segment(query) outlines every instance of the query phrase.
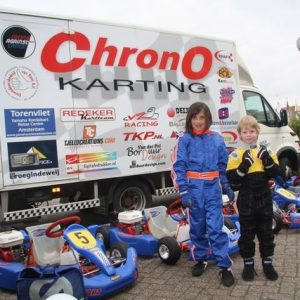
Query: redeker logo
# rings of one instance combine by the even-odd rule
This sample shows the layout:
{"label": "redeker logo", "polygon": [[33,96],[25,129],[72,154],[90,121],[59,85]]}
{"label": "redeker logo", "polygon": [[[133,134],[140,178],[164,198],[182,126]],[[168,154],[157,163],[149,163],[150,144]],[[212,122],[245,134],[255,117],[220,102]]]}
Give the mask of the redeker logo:
{"label": "redeker logo", "polygon": [[225,108],[222,108],[218,110],[218,113],[219,119],[227,119],[229,116],[229,110],[226,106]]}
{"label": "redeker logo", "polygon": [[1,39],[3,49],[11,56],[20,59],[28,58],[34,53],[36,46],[36,42],[35,38],[31,32],[25,28],[20,26],[11,26],[6,29],[3,33]]}

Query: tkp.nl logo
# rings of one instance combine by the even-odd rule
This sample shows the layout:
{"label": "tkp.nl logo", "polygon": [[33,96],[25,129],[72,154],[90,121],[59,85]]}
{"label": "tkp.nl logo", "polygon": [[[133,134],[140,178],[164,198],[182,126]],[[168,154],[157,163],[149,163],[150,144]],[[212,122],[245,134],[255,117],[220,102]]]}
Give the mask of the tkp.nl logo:
{"label": "tkp.nl logo", "polygon": [[24,27],[20,26],[11,26],[6,29],[3,33],[1,38],[2,46],[6,53],[15,58],[22,59],[30,57],[34,53],[36,46],[36,41],[34,36],[29,30]]}
{"label": "tkp.nl logo", "polygon": [[7,71],[5,75],[3,84],[6,91],[8,95],[15,99],[20,100],[27,100],[31,98],[36,94],[38,87],[38,81],[36,76],[31,70],[27,68],[22,66],[17,66],[19,67],[14,67]]}

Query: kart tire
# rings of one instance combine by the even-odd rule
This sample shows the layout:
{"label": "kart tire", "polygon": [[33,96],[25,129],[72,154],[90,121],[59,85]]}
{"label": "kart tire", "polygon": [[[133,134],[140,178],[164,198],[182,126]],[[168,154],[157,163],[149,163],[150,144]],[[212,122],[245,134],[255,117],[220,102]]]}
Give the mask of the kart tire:
{"label": "kart tire", "polygon": [[167,236],[158,240],[158,255],[163,262],[168,265],[174,265],[179,259],[181,255],[181,249],[177,241],[172,237]]}
{"label": "kart tire", "polygon": [[277,205],[273,203],[273,215],[272,226],[273,234],[276,234],[282,229],[283,225],[283,217],[280,209]]}
{"label": "kart tire", "polygon": [[294,180],[292,185],[295,186],[300,186],[300,178],[298,175],[295,180]]}
{"label": "kart tire", "polygon": [[108,223],[107,225],[99,226],[96,231],[95,236],[96,240],[102,240],[104,244],[106,250],[108,250],[110,247],[110,226]]}
{"label": "kart tire", "polygon": [[282,157],[279,161],[279,165],[281,169],[282,170],[285,177],[285,179],[290,179],[293,175],[293,171],[291,163],[289,159],[290,158],[284,157]]}
{"label": "kart tire", "polygon": [[110,251],[110,256],[116,257],[119,258],[126,258],[127,256],[127,251],[129,247],[127,243],[120,241],[119,241],[112,245],[111,244]]}
{"label": "kart tire", "polygon": [[232,220],[228,217],[224,217],[224,225],[231,231],[237,229],[237,228]]}

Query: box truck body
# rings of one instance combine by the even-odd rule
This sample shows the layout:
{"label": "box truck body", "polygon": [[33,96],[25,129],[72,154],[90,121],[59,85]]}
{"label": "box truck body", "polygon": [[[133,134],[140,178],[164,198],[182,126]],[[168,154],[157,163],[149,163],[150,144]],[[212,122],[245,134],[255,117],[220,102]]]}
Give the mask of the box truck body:
{"label": "box truck body", "polygon": [[3,12],[0,16],[2,46],[0,50],[2,87],[1,92],[1,170],[0,175],[1,221],[11,221],[71,210],[94,208],[98,211],[134,209],[142,209],[151,203],[153,196],[163,196],[174,193],[170,176],[171,161],[170,154],[180,131],[184,131],[185,119],[188,108],[194,101],[203,101],[210,107],[213,118],[212,130],[220,132],[229,148],[236,148],[238,141],[236,126],[241,116],[247,113],[254,115],[262,125],[262,139],[270,140],[270,146],[279,156],[285,165],[297,165],[299,148],[286,123],[286,114],[280,119],[268,103],[253,85],[241,87],[240,80],[251,76],[238,63],[238,58],[234,42],[201,37],[85,21]]}

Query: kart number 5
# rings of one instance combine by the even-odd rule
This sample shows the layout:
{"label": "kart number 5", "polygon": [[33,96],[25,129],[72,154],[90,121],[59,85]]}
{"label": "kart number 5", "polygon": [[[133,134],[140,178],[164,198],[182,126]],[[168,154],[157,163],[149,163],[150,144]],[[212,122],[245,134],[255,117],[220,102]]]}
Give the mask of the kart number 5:
{"label": "kart number 5", "polygon": [[96,240],[88,230],[77,230],[79,231],[75,231],[68,233],[68,236],[71,242],[76,246],[80,248],[87,249],[94,248],[96,245]]}

